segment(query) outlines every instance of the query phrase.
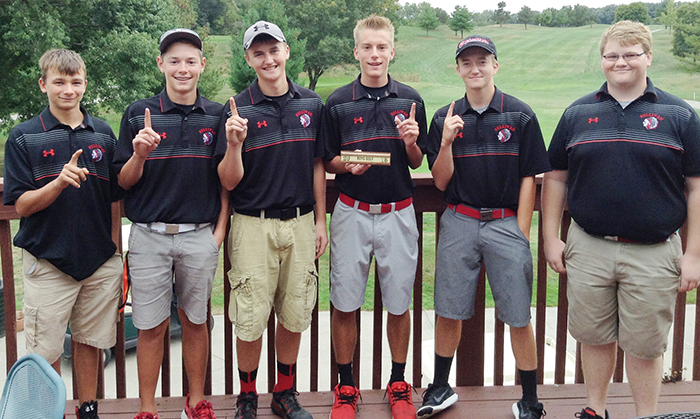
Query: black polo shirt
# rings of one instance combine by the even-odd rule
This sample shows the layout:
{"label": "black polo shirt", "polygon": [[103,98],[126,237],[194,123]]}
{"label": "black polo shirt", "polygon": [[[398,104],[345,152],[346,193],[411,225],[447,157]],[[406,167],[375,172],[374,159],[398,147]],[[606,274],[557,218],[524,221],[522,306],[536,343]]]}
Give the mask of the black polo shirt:
{"label": "black polo shirt", "polygon": [[[256,210],[290,208],[314,205],[313,184],[314,158],[323,156],[323,146],[317,137],[324,109],[322,100],[315,92],[297,85],[288,79],[289,91],[284,97],[271,99],[263,94],[256,79],[251,85],[235,97],[236,106],[241,117],[248,119],[248,127],[247,136],[243,143],[242,158],[244,169],[244,176],[230,195],[230,203],[236,210]],[[227,102],[224,108],[224,113],[219,130],[220,136],[215,159],[218,163],[224,157],[227,145],[225,127],[226,119],[231,116],[230,106]]]}
{"label": "black polo shirt", "polygon": [[[539,123],[532,109],[525,103],[497,89],[487,109],[481,115],[471,107],[465,96],[455,102],[454,115],[461,115],[464,125],[462,131],[458,132],[452,146],[454,173],[444,195],[446,201],[451,204],[463,204],[477,208],[505,208],[518,209],[521,179],[551,170]],[[432,120],[426,149],[428,161],[431,169],[440,151],[444,122],[449,106],[445,106],[436,112]]]}
{"label": "black polo shirt", "polygon": [[607,82],[599,90],[578,100],[566,109],[559,123],[549,147],[549,154],[554,170],[568,170],[568,207],[573,219],[589,234],[604,236],[615,236],[642,242],[657,242],[665,239],[682,225],[686,217],[687,205],[684,192],[685,176],[700,176],[700,120],[696,112],[684,101],[657,88],[647,78],[647,87],[643,95],[624,108],[608,93]]}
{"label": "black polo shirt", "polygon": [[84,117],[83,123],[75,129],[61,123],[50,113],[48,106],[41,114],[17,126],[11,131],[5,147],[4,205],[12,205],[25,192],[39,189],[57,178],[74,153],[80,149],[84,150],[78,159],[78,166],[88,168],[89,174],[79,189],[68,185],[48,207],[20,220],[20,228],[14,239],[15,245],[26,250],[37,258],[47,260],[64,273],[78,280],[82,280],[90,276],[115,253],[116,248],[111,236],[111,202],[119,199],[116,176],[110,169],[116,146],[116,138],[108,123],[89,115],[81,107]]}
{"label": "black polo shirt", "polygon": [[151,112],[152,127],[161,137],[160,145],[147,157],[141,179],[127,191],[125,202],[126,215],[133,222],[197,223],[216,222],[220,213],[219,180],[213,158],[223,105],[204,99],[198,92],[194,107],[188,114],[170,100],[165,89],[158,95],[132,103],[123,115],[115,160],[116,172],[120,171],[133,154],[133,139],[144,126],[144,112],[147,107]]}
{"label": "black polo shirt", "polygon": [[342,192],[355,199],[372,204],[396,202],[411,197],[415,186],[411,178],[405,144],[400,136],[394,120],[396,116],[408,118],[412,104],[416,103],[416,119],[419,125],[420,132],[418,140],[419,145],[425,142],[427,127],[424,103],[417,91],[390,78],[384,94],[380,97],[372,96],[361,83],[359,77],[351,83],[338,89],[330,95],[326,103],[327,112],[321,132],[321,136],[326,147],[324,159],[329,161],[339,155],[341,150],[356,150],[391,153],[391,166],[372,166],[364,174],[357,176],[350,173],[338,174],[335,179],[335,186]]}

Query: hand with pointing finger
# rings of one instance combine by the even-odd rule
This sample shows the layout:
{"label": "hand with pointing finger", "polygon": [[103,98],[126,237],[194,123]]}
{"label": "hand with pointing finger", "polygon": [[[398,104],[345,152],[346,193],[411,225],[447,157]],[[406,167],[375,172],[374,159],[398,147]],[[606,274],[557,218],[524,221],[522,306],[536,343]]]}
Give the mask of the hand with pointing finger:
{"label": "hand with pointing finger", "polygon": [[231,116],[227,119],[226,126],[226,136],[228,144],[232,146],[241,146],[247,135],[247,129],[248,119],[240,117],[233,97],[230,97],[229,102],[231,112]]}
{"label": "hand with pointing finger", "polygon": [[149,156],[151,152],[155,150],[161,141],[160,135],[152,129],[150,109],[146,108],[144,116],[144,128],[140,130],[133,140],[133,148],[136,155],[145,160]]}
{"label": "hand with pointing finger", "polygon": [[420,132],[418,123],[415,118],[416,110],[416,104],[417,103],[413,102],[410,110],[409,117],[402,121],[397,115],[395,118],[395,123],[400,135],[406,146],[410,146],[414,145],[417,141]]}
{"label": "hand with pointing finger", "polygon": [[57,179],[62,188],[66,188],[70,185],[80,189],[81,182],[86,180],[89,173],[88,168],[78,168],[78,158],[83,153],[83,149],[78,149],[72,156],[69,162],[63,166],[63,168]]}
{"label": "hand with pointing finger", "polygon": [[443,126],[442,140],[441,145],[444,146],[448,146],[452,144],[458,132],[462,130],[464,126],[464,122],[460,115],[453,115],[455,104],[454,100],[450,105],[445,118]]}

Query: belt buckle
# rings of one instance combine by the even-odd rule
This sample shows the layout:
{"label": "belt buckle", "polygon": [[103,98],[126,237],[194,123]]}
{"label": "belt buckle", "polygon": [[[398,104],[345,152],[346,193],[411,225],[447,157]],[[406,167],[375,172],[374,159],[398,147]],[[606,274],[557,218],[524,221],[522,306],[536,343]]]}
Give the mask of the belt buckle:
{"label": "belt buckle", "polygon": [[166,224],[165,227],[165,234],[173,235],[175,234],[179,234],[179,225],[177,224]]}
{"label": "belt buckle", "polygon": [[367,211],[371,214],[381,214],[382,212],[382,204],[369,204],[369,211]]}
{"label": "belt buckle", "polygon": [[494,219],[493,210],[479,210],[480,216],[480,220],[483,221],[490,221]]}

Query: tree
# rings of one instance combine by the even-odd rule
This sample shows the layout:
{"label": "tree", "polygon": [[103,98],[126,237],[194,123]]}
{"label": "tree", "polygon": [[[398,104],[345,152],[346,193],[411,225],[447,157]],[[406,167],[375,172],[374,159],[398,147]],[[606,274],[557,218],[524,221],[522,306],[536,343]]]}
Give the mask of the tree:
{"label": "tree", "polygon": [[551,8],[549,8],[542,11],[539,16],[538,23],[542,25],[547,27],[552,26],[553,15],[555,11],[555,9]]}
{"label": "tree", "polygon": [[684,3],[676,8],[676,23],[674,29],[674,35],[672,53],[679,57],[692,59],[693,63],[697,63],[698,58],[700,58],[700,2],[691,3]]}
{"label": "tree", "polygon": [[400,8],[399,15],[401,19],[406,21],[409,26],[413,24],[417,20],[418,14],[419,16],[421,10],[417,4],[413,3],[407,3],[402,7]]}
{"label": "tree", "polygon": [[304,68],[309,78],[309,88],[313,90],[322,74],[331,67],[355,62],[353,51],[354,44],[353,31],[357,21],[373,13],[386,17],[396,23],[400,7],[397,0],[283,0],[289,19],[289,26],[301,29],[298,40],[306,40],[305,62]]}
{"label": "tree", "polygon": [[420,14],[418,18],[418,23],[419,27],[426,30],[426,37],[430,31],[436,29],[439,25],[439,21],[435,11],[432,7],[428,7],[423,10]]}
{"label": "tree", "polygon": [[440,8],[434,8],[437,17],[440,24],[447,24],[450,18],[449,14],[444,10]]}
{"label": "tree", "polygon": [[450,29],[454,31],[456,36],[459,30],[461,34],[460,36],[464,39],[464,31],[469,31],[473,29],[474,25],[472,22],[472,15],[465,6],[455,6],[455,9],[450,20],[449,25]]}
{"label": "tree", "polygon": [[665,0],[663,3],[665,7],[664,11],[661,14],[659,18],[659,22],[663,24],[666,28],[672,31],[675,26],[676,20],[677,19],[676,15],[676,11],[675,0]]}
{"label": "tree", "polygon": [[623,20],[629,20],[645,24],[649,23],[650,19],[648,8],[645,3],[639,2],[631,3],[627,5],[621,5],[616,8],[615,15],[615,22]]}
{"label": "tree", "polygon": [[552,18],[552,26],[557,27],[565,27],[570,26],[571,17],[570,16],[573,10],[572,6],[564,6],[560,9],[554,11]]}
{"label": "tree", "polygon": [[529,23],[533,23],[534,21],[534,13],[532,9],[526,5],[524,5],[521,9],[517,16],[519,22],[524,24],[525,26],[526,31],[527,29],[527,24]]}
{"label": "tree", "polygon": [[231,49],[232,53],[230,83],[235,92],[241,92],[251,84],[257,77],[256,73],[247,63],[244,56],[243,43],[243,37],[246,29],[258,21],[262,20],[273,22],[278,25],[284,34],[290,49],[290,57],[285,66],[287,75],[292,81],[297,82],[299,74],[304,70],[305,59],[306,41],[298,39],[300,31],[290,26],[284,12],[284,6],[280,0],[271,0],[264,2],[257,2],[247,10],[243,18],[242,27],[232,38]]}
{"label": "tree", "polygon": [[505,10],[506,5],[505,1],[502,1],[497,4],[498,5],[498,9],[493,13],[493,20],[494,22],[499,24],[500,27],[502,27],[502,24],[506,22],[509,18],[511,13]]}
{"label": "tree", "polygon": [[209,26],[212,34],[223,35],[229,35],[234,33],[237,29],[236,22],[241,21],[236,0],[199,0],[198,15],[197,22],[199,26]]}
{"label": "tree", "polygon": [[570,15],[570,25],[576,27],[597,23],[597,18],[591,9],[584,5],[576,4],[573,9]]}
{"label": "tree", "polygon": [[107,110],[122,112],[131,101],[157,93],[163,87],[163,78],[155,64],[159,35],[180,23],[179,12],[171,0],[125,0],[117,2],[109,0],[85,0],[78,2],[67,0],[36,0],[0,3],[0,58],[6,65],[6,70],[0,73],[0,82],[3,86],[3,99],[0,103],[0,123],[6,128],[39,113],[48,103],[36,84],[40,74],[38,60],[45,50],[52,48],[70,48],[81,54],[86,64],[89,86],[82,103],[91,113],[98,115]]}
{"label": "tree", "polygon": [[613,4],[597,9],[596,13],[598,17],[598,22],[602,24],[608,25],[612,24],[615,20],[615,13],[617,6]]}

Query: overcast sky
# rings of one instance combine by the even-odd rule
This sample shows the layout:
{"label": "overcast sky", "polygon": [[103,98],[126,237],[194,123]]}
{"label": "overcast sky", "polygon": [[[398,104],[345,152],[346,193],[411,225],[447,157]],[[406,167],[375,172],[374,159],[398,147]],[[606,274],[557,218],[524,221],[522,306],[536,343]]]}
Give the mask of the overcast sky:
{"label": "overcast sky", "polygon": [[[609,0],[543,0],[505,0],[506,4],[505,9],[512,13],[517,13],[525,5],[529,6],[532,10],[541,11],[550,7],[558,9],[566,5],[573,6],[577,4],[582,4],[591,8],[599,8],[611,4],[628,4],[638,0],[617,0],[613,1]],[[444,10],[449,14],[453,12],[456,5],[467,6],[468,10],[472,12],[481,12],[485,10],[494,10],[498,8],[497,4],[502,0],[481,0],[476,2],[463,0],[426,0],[434,7],[438,7]],[[401,4],[412,3],[419,3],[424,0],[401,0]]]}

